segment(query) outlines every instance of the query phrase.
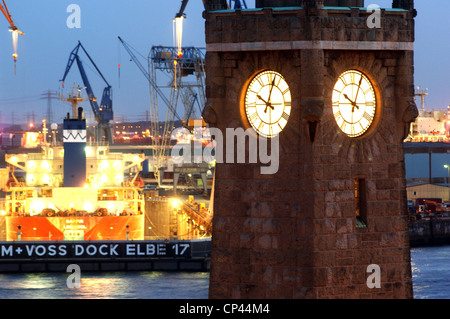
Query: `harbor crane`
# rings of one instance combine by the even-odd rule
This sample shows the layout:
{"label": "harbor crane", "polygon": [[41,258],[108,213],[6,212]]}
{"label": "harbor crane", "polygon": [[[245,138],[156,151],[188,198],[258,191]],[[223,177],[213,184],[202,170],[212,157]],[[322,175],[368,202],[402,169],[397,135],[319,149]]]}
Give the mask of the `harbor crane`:
{"label": "harbor crane", "polygon": [[[204,78],[205,74],[204,69],[204,64],[205,56],[203,51],[197,48],[182,48],[182,58],[177,58],[178,48],[157,46],[152,47],[147,58],[148,69],[143,66],[134,52],[132,47],[120,37],[118,38],[130,56],[132,61],[136,64],[147,80],[149,84],[150,102],[150,113],[151,131],[153,151],[153,164],[155,168],[155,177],[160,186],[162,177],[165,161],[169,148],[171,133],[175,119],[186,124],[195,113],[194,106],[198,105],[201,113],[204,105],[205,95]],[[173,63],[174,59],[178,59],[180,72],[177,74],[183,77],[196,74],[196,81],[191,83],[178,81],[173,71]],[[160,127],[159,117],[158,98],[164,103],[167,108],[166,118],[163,125]],[[161,85],[158,81],[158,73],[164,75],[168,75],[170,80],[168,85]],[[177,112],[177,106],[180,99],[184,107],[184,115],[182,118]],[[167,96],[163,90],[168,89],[171,90]],[[178,84],[175,90],[175,80]]]}
{"label": "harbor crane", "polygon": [[17,52],[17,48],[18,34],[23,35],[24,33],[17,28],[12,19],[11,15],[7,6],[5,2],[5,0],[2,0],[3,6],[1,3],[0,5],[0,9],[9,23],[10,25],[10,30],[12,33],[13,47],[14,51],[13,55],[14,61],[14,68],[16,71],[16,63],[18,55]]}
{"label": "harbor crane", "polygon": [[[64,82],[75,60],[76,62],[86,90],[91,107],[98,125],[96,134],[96,141],[100,143],[103,139],[111,145],[113,142],[112,130],[110,122],[113,118],[112,97],[112,88],[94,62],[83,46],[79,40],[78,45],[77,45],[70,54],[68,63],[63,77],[61,80],[64,88]],[[79,55],[79,49],[82,49],[98,73],[106,84],[103,93],[100,106],[98,104],[90,83],[87,76],[82,62]]]}

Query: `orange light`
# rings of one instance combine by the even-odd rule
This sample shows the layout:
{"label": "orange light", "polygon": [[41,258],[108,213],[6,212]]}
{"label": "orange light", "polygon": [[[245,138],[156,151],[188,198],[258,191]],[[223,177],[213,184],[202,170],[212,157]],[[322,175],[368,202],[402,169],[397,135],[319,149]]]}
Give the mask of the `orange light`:
{"label": "orange light", "polygon": [[12,54],[14,58],[14,60],[16,60],[18,56],[15,52],[14,54]]}
{"label": "orange light", "polygon": [[178,53],[178,58],[181,58],[183,54],[180,50]]}
{"label": "orange light", "polygon": [[174,61],[174,65],[176,66],[178,62],[175,60]]}

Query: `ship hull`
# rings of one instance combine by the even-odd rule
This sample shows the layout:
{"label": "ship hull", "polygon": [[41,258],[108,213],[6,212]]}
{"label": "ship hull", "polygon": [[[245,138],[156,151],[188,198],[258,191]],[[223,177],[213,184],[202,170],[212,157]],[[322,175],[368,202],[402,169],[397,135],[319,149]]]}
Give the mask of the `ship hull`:
{"label": "ship hull", "polygon": [[140,240],[144,239],[144,215],[136,215],[134,216],[109,216],[97,217],[87,216],[47,217],[20,217],[8,216],[5,218],[6,228],[6,241],[20,241],[79,240]]}

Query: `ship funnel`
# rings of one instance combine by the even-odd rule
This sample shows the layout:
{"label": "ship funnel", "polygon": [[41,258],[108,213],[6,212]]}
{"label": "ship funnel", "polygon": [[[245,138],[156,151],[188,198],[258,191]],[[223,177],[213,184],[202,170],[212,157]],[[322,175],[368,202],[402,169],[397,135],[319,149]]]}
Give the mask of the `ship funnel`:
{"label": "ship funnel", "polygon": [[80,106],[78,109],[78,118],[72,119],[68,116],[64,121],[63,139],[64,143],[64,187],[83,187],[86,182],[86,154],[85,150],[86,144],[86,120],[82,118],[83,110]]}

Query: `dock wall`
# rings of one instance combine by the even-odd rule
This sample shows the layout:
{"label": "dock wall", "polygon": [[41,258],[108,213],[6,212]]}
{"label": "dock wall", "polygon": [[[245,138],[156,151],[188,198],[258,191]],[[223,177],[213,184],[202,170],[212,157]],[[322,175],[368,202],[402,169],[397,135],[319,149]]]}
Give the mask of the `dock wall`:
{"label": "dock wall", "polygon": [[29,241],[13,242],[0,242],[0,273],[23,272],[66,272],[68,265],[73,264],[80,266],[81,271],[205,271],[209,271],[210,259],[209,255],[210,249],[210,240],[194,240],[192,241],[83,241],[73,242],[61,241],[33,242]]}
{"label": "dock wall", "polygon": [[409,225],[410,241],[411,247],[424,246],[441,245],[450,244],[450,218],[431,218],[412,222],[411,221]]}

